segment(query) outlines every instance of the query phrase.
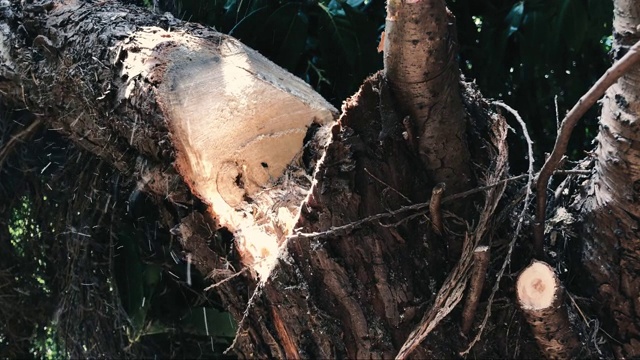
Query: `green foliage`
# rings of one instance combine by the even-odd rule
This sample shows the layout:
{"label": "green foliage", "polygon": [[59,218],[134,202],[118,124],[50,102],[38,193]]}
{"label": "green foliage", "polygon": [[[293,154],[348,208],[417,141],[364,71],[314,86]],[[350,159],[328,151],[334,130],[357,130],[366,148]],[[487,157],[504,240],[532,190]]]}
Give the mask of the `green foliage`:
{"label": "green foliage", "polygon": [[31,215],[31,204],[28,198],[24,197],[20,205],[13,209],[11,222],[8,229],[12,239],[10,241],[16,254],[21,257],[26,255],[25,248],[25,243],[30,239],[40,237],[40,232],[38,227]]}
{"label": "green foliage", "polygon": [[[606,55],[610,48],[612,2],[599,0],[519,1],[480,0],[476,1],[450,1],[449,6],[457,16],[459,39],[461,46],[461,66],[468,78],[476,81],[484,95],[496,99],[501,99],[519,111],[526,122],[536,145],[538,158],[542,158],[542,152],[549,152],[555,140],[556,130],[556,116],[554,98],[557,98],[560,119],[606,70],[611,62]],[[589,148],[596,129],[597,109],[593,109],[586,118],[584,123],[575,130],[571,146],[573,158],[581,158],[584,150]],[[519,140],[513,144],[513,153],[521,154]],[[518,158],[511,161],[518,166]]]}
{"label": "green foliage", "polygon": [[[556,130],[556,116],[554,100],[557,96],[560,119],[606,69],[610,62],[607,56],[611,41],[612,2],[599,0],[518,1],[510,0],[449,0],[448,5],[457,18],[461,68],[469,80],[475,80],[486,96],[504,101],[518,110],[529,126],[539,157],[553,146]],[[384,0],[278,0],[178,0],[179,17],[211,25],[239,39],[314,86],[323,96],[337,105],[355,92],[364,78],[382,67],[382,56],[376,52],[380,34],[384,27],[385,5]],[[586,126],[580,126],[574,133],[571,146],[574,157],[581,157],[594,135],[597,113],[594,109],[586,118]],[[514,142],[514,153],[520,154],[521,141]],[[525,160],[513,158],[516,167]]]}
{"label": "green foliage", "polygon": [[152,264],[143,264],[138,253],[137,243],[137,239],[129,234],[119,234],[118,239],[119,246],[114,258],[114,274],[120,297],[121,303],[129,318],[130,326],[127,333],[131,342],[134,343],[138,341],[141,336],[147,334],[151,323],[147,317],[147,314],[156,288],[161,278],[162,270],[158,265]]}
{"label": "green foliage", "polygon": [[[32,269],[23,280],[25,280],[30,283],[39,291],[46,293],[51,292],[45,280],[47,267],[47,260],[45,252],[46,246],[37,243],[42,242],[42,234],[31,213],[32,204],[28,198],[24,197],[19,206],[13,209],[12,214],[12,218],[8,229],[11,236],[10,242],[16,255],[30,262]],[[33,247],[33,243],[39,244]]]}
{"label": "green foliage", "polygon": [[[211,306],[194,305],[192,300],[183,301],[189,297],[185,290],[192,288],[194,294],[202,293],[204,286],[204,278],[194,269],[187,271],[186,267],[192,265],[181,263],[168,247],[163,247],[161,253],[170,254],[167,259],[146,259],[139,246],[141,242],[146,244],[145,235],[135,231],[118,233],[117,244],[114,256],[114,275],[115,283],[121,303],[129,319],[127,334],[132,345],[141,341],[146,337],[162,335],[170,336],[176,333],[189,334],[210,338],[212,343],[220,343],[228,345],[235,335],[236,326],[235,322],[229,313],[217,309]],[[208,302],[205,298],[199,298],[196,303]],[[188,285],[180,280],[193,283]]]}
{"label": "green foliage", "polygon": [[[47,297],[51,294],[50,285],[47,281],[48,277],[47,273],[48,263],[45,244],[42,244],[42,233],[32,214],[33,203],[28,197],[22,197],[21,201],[11,210],[11,217],[8,227],[11,247],[15,255],[22,260],[21,265],[21,271],[16,272],[16,277],[12,285],[19,294],[36,297],[42,296]],[[54,323],[37,329],[33,335],[31,353],[36,356],[47,359],[54,359],[62,357],[64,352],[56,341]],[[44,197],[43,201],[48,200]]]}
{"label": "green foliage", "polygon": [[350,0],[345,2],[336,0],[310,1],[286,0],[282,1],[262,0],[183,0],[178,3],[179,13],[182,18],[200,22],[210,25],[237,38],[247,45],[257,50],[279,65],[305,80],[330,101],[338,106],[347,97],[354,93],[365,78],[382,67],[382,55],[377,52],[377,47],[384,20],[384,4],[380,1]]}
{"label": "green foliage", "polygon": [[181,322],[186,332],[196,335],[234,338],[236,331],[236,326],[235,322],[229,313],[220,311],[213,308],[201,307],[190,309],[181,320]]}
{"label": "green foliage", "polygon": [[51,322],[48,326],[44,326],[32,340],[33,345],[31,351],[35,356],[42,359],[51,360],[64,359],[69,357],[64,348],[57,340],[58,336],[56,332],[56,322]]}

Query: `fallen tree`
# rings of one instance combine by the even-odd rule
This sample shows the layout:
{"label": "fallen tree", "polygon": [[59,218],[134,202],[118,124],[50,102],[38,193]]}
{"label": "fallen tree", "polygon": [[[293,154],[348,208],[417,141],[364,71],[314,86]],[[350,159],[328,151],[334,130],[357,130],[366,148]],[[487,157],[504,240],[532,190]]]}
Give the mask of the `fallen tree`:
{"label": "fallen tree", "polygon": [[[148,240],[148,249],[179,243],[187,270],[183,281],[191,285],[191,265],[213,283],[209,289],[239,323],[231,349],[239,356],[291,358],[450,357],[473,350],[479,356],[503,356],[504,348],[481,335],[484,329],[500,331],[495,323],[487,322],[507,265],[525,266],[532,256],[528,244],[518,243],[532,196],[533,154],[529,149],[529,172],[524,176],[508,178],[505,119],[470,84],[459,81],[453,19],[441,0],[412,3],[390,2],[385,45],[385,71],[371,76],[343,106],[341,114],[302,82],[234,39],[204,27],[114,2],[24,4],[15,2],[3,7],[0,88],[3,106],[11,110],[11,117],[23,116],[24,124],[8,126],[5,132],[22,141],[42,129],[51,129],[79,148],[76,163],[82,156],[102,159],[99,169],[85,167],[78,180],[90,201],[69,202],[61,222],[43,221],[39,230],[76,246],[84,236],[95,239],[89,250],[75,251],[74,255],[93,253],[100,240],[109,248],[137,226],[156,224],[139,238]],[[501,260],[482,322],[468,348],[451,314],[463,296],[474,265],[474,248],[492,246],[491,255]],[[72,313],[69,304],[78,301],[89,307],[90,293],[74,292],[83,281],[71,276],[61,282],[71,291],[56,293],[57,304],[45,310],[42,317],[66,318]],[[125,339],[89,348],[70,335],[65,344],[77,356],[116,356],[131,350]],[[504,290],[513,305],[496,311],[522,322],[512,294]],[[0,163],[19,147],[16,141],[5,142]],[[127,341],[135,343],[149,324],[142,322]],[[481,272],[473,277],[475,303],[482,287]],[[481,316],[464,314],[464,333]],[[63,261],[71,275],[78,267],[75,257]],[[532,338],[518,346],[538,355]],[[37,195],[47,194],[46,185],[33,180]],[[112,262],[100,279],[106,281],[117,268]],[[84,206],[93,209],[92,217],[79,216]],[[431,37],[411,39],[412,34],[432,33]],[[11,206],[3,210],[3,218],[9,218]],[[154,287],[158,280],[150,276],[147,283]],[[510,224],[516,206],[522,207]],[[95,179],[111,178],[102,185]],[[420,22],[428,12],[430,20]]]}

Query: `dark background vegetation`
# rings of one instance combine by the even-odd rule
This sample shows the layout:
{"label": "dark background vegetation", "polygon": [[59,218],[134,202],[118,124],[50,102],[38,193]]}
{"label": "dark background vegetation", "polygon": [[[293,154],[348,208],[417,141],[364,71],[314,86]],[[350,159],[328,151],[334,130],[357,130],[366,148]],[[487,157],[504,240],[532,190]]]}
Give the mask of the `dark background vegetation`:
{"label": "dark background vegetation", "polygon": [[[539,157],[543,151],[551,152],[556,132],[556,100],[560,119],[603,73],[610,64],[608,53],[611,41],[612,2],[599,0],[526,1],[494,0],[455,0],[447,4],[456,17],[460,53],[459,64],[467,80],[476,82],[486,97],[501,100],[518,110],[528,125]],[[385,0],[310,1],[236,0],[184,0],[173,5],[165,3],[179,18],[205,23],[237,38],[309,83],[327,99],[337,106],[356,91],[364,78],[382,68],[382,55],[376,51],[384,27]],[[579,159],[595,135],[598,110],[594,109],[584,121],[584,126],[574,132],[571,156]],[[514,164],[526,163],[526,159],[512,159]]]}
{"label": "dark background vegetation", "polygon": [[[124,351],[131,356],[218,357],[229,343],[235,326],[212,292],[204,292],[204,276],[194,272],[191,285],[186,283],[187,259],[165,230],[156,226],[157,206],[111,170],[98,171],[105,164],[71,145],[54,132],[42,129],[8,157],[0,153],[0,315],[0,356],[30,356],[50,358],[86,355],[114,357]],[[510,1],[506,0],[461,0],[447,2],[456,16],[460,51],[459,63],[467,81],[475,81],[486,97],[501,100],[518,110],[527,123],[535,145],[538,167],[544,153],[552,149],[557,125],[556,104],[560,119],[609,66],[612,3],[601,0]],[[236,37],[303,79],[337,107],[358,89],[364,78],[382,68],[382,55],[376,51],[384,27],[385,9],[384,0],[282,0],[139,0],[138,4],[161,12],[170,11],[178,18],[205,24]],[[593,108],[573,134],[570,154],[573,159],[582,158],[595,134],[598,110]],[[26,113],[0,108],[0,145],[6,144],[19,127],[36,121]],[[521,140],[512,133],[511,172],[517,173],[526,166]],[[211,246],[223,246],[231,254],[229,239],[213,239]]]}

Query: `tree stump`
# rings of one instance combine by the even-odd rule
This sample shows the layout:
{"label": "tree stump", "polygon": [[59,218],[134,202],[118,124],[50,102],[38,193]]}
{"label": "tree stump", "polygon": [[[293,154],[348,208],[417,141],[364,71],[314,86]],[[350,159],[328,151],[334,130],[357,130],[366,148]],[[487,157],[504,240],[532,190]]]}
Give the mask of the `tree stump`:
{"label": "tree stump", "polygon": [[552,267],[542,261],[533,261],[519,276],[517,282],[517,298],[526,319],[530,324],[535,338],[542,352],[550,359],[566,359],[575,356],[580,344],[578,339],[571,329],[566,308],[563,305],[563,289]]}

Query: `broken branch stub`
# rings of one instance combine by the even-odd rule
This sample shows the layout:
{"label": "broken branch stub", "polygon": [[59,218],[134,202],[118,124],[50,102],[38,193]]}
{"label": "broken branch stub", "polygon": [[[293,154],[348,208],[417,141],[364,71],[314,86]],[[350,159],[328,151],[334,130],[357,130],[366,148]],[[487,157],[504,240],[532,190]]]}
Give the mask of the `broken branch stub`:
{"label": "broken branch stub", "polygon": [[462,318],[461,331],[466,337],[471,329],[479,301],[483,288],[489,262],[490,258],[490,248],[487,246],[477,246],[473,253],[473,266],[466,301],[463,309]]}
{"label": "broken branch stub", "polygon": [[[279,249],[298,217],[298,210],[311,185],[300,162],[305,135],[312,124],[324,125],[332,122],[338,111],[308,85],[233,38],[221,36],[217,42],[179,33],[171,33],[158,28],[143,28],[124,49],[129,54],[124,68],[133,73],[153,70],[160,76],[157,97],[167,122],[167,126],[176,152],[174,165],[193,193],[205,202],[221,227],[225,227],[234,234],[238,251],[243,263],[254,271],[254,275],[265,281],[276,262]],[[152,53],[136,57],[134,51],[143,48],[152,49]]]}
{"label": "broken branch stub", "polygon": [[535,338],[542,352],[550,359],[567,359],[575,356],[580,347],[580,343],[576,335],[572,330],[569,321],[567,311],[563,303],[563,289],[552,267],[542,261],[533,261],[519,276],[516,284],[518,301],[527,321],[530,325]]}

